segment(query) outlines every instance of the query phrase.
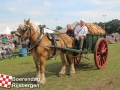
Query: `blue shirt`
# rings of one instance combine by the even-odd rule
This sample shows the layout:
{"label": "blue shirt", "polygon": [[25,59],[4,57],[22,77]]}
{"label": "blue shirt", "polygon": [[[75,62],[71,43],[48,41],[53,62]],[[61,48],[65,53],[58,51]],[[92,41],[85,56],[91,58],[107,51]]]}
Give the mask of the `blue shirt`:
{"label": "blue shirt", "polygon": [[2,40],[2,42],[6,42],[6,38],[3,37]]}

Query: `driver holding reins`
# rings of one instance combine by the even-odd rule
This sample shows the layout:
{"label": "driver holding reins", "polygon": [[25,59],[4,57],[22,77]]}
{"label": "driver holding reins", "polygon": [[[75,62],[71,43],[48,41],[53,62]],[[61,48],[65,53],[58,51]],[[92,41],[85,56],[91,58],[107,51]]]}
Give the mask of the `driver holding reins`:
{"label": "driver holding reins", "polygon": [[74,31],[75,37],[75,39],[77,39],[79,43],[80,46],[79,47],[80,50],[82,50],[84,41],[85,38],[87,33],[88,33],[88,29],[85,25],[85,22],[82,18],[80,21],[80,25],[77,26]]}

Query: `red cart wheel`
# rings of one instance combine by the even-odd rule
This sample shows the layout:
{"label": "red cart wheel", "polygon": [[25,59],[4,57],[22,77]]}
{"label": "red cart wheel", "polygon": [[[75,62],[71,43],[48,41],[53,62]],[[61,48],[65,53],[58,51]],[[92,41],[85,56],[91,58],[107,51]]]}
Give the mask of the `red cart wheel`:
{"label": "red cart wheel", "polygon": [[95,64],[98,69],[99,69],[103,68],[106,64],[106,62],[108,58],[108,44],[105,38],[102,38],[98,39],[98,40],[95,47],[94,58]]}
{"label": "red cart wheel", "polygon": [[[81,59],[81,56],[79,55],[73,57],[74,62],[74,66],[76,66],[80,63]],[[66,54],[66,58],[69,64],[71,64],[69,60],[68,54],[67,56]]]}

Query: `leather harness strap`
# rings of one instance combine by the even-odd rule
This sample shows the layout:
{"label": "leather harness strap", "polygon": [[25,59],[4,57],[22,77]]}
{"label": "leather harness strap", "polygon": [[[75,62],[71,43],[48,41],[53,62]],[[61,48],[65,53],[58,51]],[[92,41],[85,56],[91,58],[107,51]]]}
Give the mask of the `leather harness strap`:
{"label": "leather harness strap", "polygon": [[39,36],[38,36],[36,41],[34,45],[27,49],[29,50],[29,51],[36,47],[38,44],[39,46],[39,44],[42,39],[44,34],[44,30],[42,29],[41,28],[40,32]]}

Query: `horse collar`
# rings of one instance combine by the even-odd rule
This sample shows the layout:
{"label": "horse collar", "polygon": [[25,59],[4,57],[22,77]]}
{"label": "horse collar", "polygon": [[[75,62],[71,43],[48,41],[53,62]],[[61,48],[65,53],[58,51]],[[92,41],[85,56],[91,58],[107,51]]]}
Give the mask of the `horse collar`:
{"label": "horse collar", "polygon": [[43,28],[40,32],[39,36],[38,36],[36,41],[34,45],[29,48],[28,47],[28,51],[32,50],[33,49],[38,45],[39,45],[39,44],[41,41],[43,37],[44,33]]}

